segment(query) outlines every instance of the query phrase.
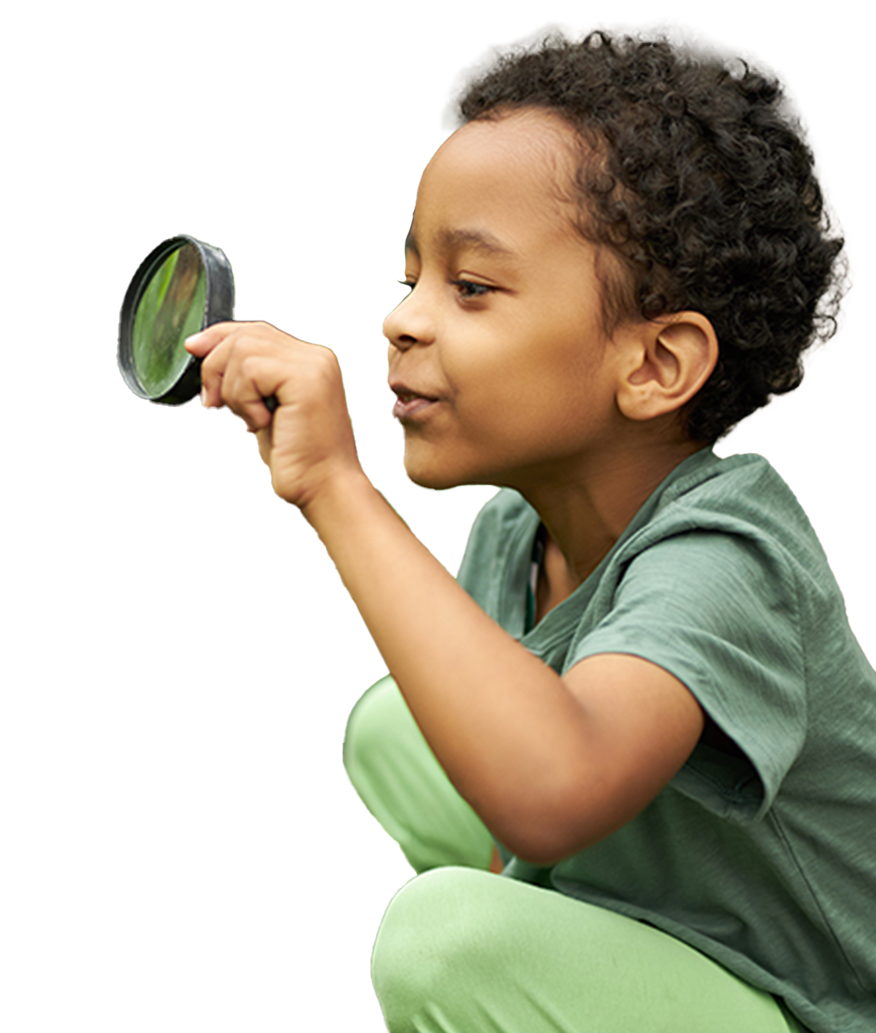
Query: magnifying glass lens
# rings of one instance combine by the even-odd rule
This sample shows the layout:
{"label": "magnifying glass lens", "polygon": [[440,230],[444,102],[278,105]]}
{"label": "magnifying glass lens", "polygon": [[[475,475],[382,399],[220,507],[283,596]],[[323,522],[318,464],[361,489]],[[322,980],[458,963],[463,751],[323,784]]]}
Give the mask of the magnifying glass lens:
{"label": "magnifying glass lens", "polygon": [[153,398],[163,395],[178,381],[191,357],[182,345],[186,337],[200,330],[205,306],[207,284],[206,271],[196,247],[187,242],[166,258],[150,280],[136,310],[133,328],[133,357],[137,376],[144,390]]}
{"label": "magnifying glass lens", "polygon": [[[234,318],[234,279],[229,261],[220,247],[184,233],[176,233],[157,244],[136,267],[123,295],[116,330],[116,362],[122,381],[134,398],[163,405],[184,405],[200,393],[200,360],[185,350],[185,339],[208,326]],[[277,400],[273,395],[263,400],[271,413],[277,409]]]}
{"label": "magnifying glass lens", "polygon": [[185,350],[184,340],[212,323],[233,319],[234,286],[231,266],[221,250],[187,235],[182,235],[164,241],[148,255],[137,271],[126,292],[120,318],[118,362],[123,378],[135,395],[152,401],[175,405],[194,397],[200,389],[199,362]]}

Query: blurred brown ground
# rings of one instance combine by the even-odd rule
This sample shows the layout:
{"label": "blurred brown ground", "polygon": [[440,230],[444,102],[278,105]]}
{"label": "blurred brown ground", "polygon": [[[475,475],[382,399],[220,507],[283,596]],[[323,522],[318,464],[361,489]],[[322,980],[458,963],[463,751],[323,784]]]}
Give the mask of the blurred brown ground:
{"label": "blurred brown ground", "polygon": [[826,174],[823,181],[845,235],[854,284],[847,297],[838,335],[811,356],[804,386],[748,421],[716,449],[723,455],[743,451],[757,451],[778,468],[808,512],[843,591],[851,626],[871,663],[876,663],[876,174]]}

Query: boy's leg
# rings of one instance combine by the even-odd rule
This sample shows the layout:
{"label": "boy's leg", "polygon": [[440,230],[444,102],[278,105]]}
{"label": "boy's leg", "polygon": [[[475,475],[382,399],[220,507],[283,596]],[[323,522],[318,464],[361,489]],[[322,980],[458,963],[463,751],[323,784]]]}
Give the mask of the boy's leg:
{"label": "boy's leg", "polygon": [[379,931],[372,961],[373,980],[390,1033],[599,1033],[796,1033],[800,1030],[769,995],[752,988],[703,955],[653,927],[545,889],[472,869],[444,868],[413,879],[392,899]]}
{"label": "boy's leg", "polygon": [[449,864],[488,869],[495,845],[492,836],[468,804],[459,796],[429,748],[392,678],[387,676],[371,687],[357,703],[349,718],[344,745],[344,763],[352,783],[370,811],[397,842],[417,873]]}

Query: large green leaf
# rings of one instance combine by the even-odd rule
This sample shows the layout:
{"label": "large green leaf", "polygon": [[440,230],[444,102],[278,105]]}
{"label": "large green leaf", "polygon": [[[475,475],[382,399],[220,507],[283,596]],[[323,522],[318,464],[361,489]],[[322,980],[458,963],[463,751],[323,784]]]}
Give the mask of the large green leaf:
{"label": "large green leaf", "polygon": [[122,1004],[166,991],[202,972],[212,972],[222,959],[231,906],[231,889],[202,852],[140,786],[117,767],[116,772],[116,1004]]}

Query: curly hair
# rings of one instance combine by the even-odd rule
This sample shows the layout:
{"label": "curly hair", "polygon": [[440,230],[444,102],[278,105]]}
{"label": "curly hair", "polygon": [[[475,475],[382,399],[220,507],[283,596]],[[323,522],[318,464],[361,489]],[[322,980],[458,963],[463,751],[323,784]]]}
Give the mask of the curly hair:
{"label": "curly hair", "polygon": [[811,154],[798,124],[786,113],[781,84],[740,62],[735,71],[721,61],[678,48],[664,40],[646,41],[594,32],[577,44],[555,35],[536,47],[504,55],[466,89],[457,104],[462,123],[497,117],[512,108],[539,107],[558,113],[575,131],[582,146],[574,188],[581,213],[576,226],[588,240],[610,248],[628,274],[604,278],[603,316],[609,329],[630,318],[653,319],[683,310],[696,310],[710,319],[719,340],[719,361],[710,378],[682,412],[685,428],[692,440],[712,444],[747,415],[766,404],[772,395],[792,391],[803,380],[802,353],[817,339],[833,335],[845,271],[838,259],[844,241],[829,236],[830,229]]}

